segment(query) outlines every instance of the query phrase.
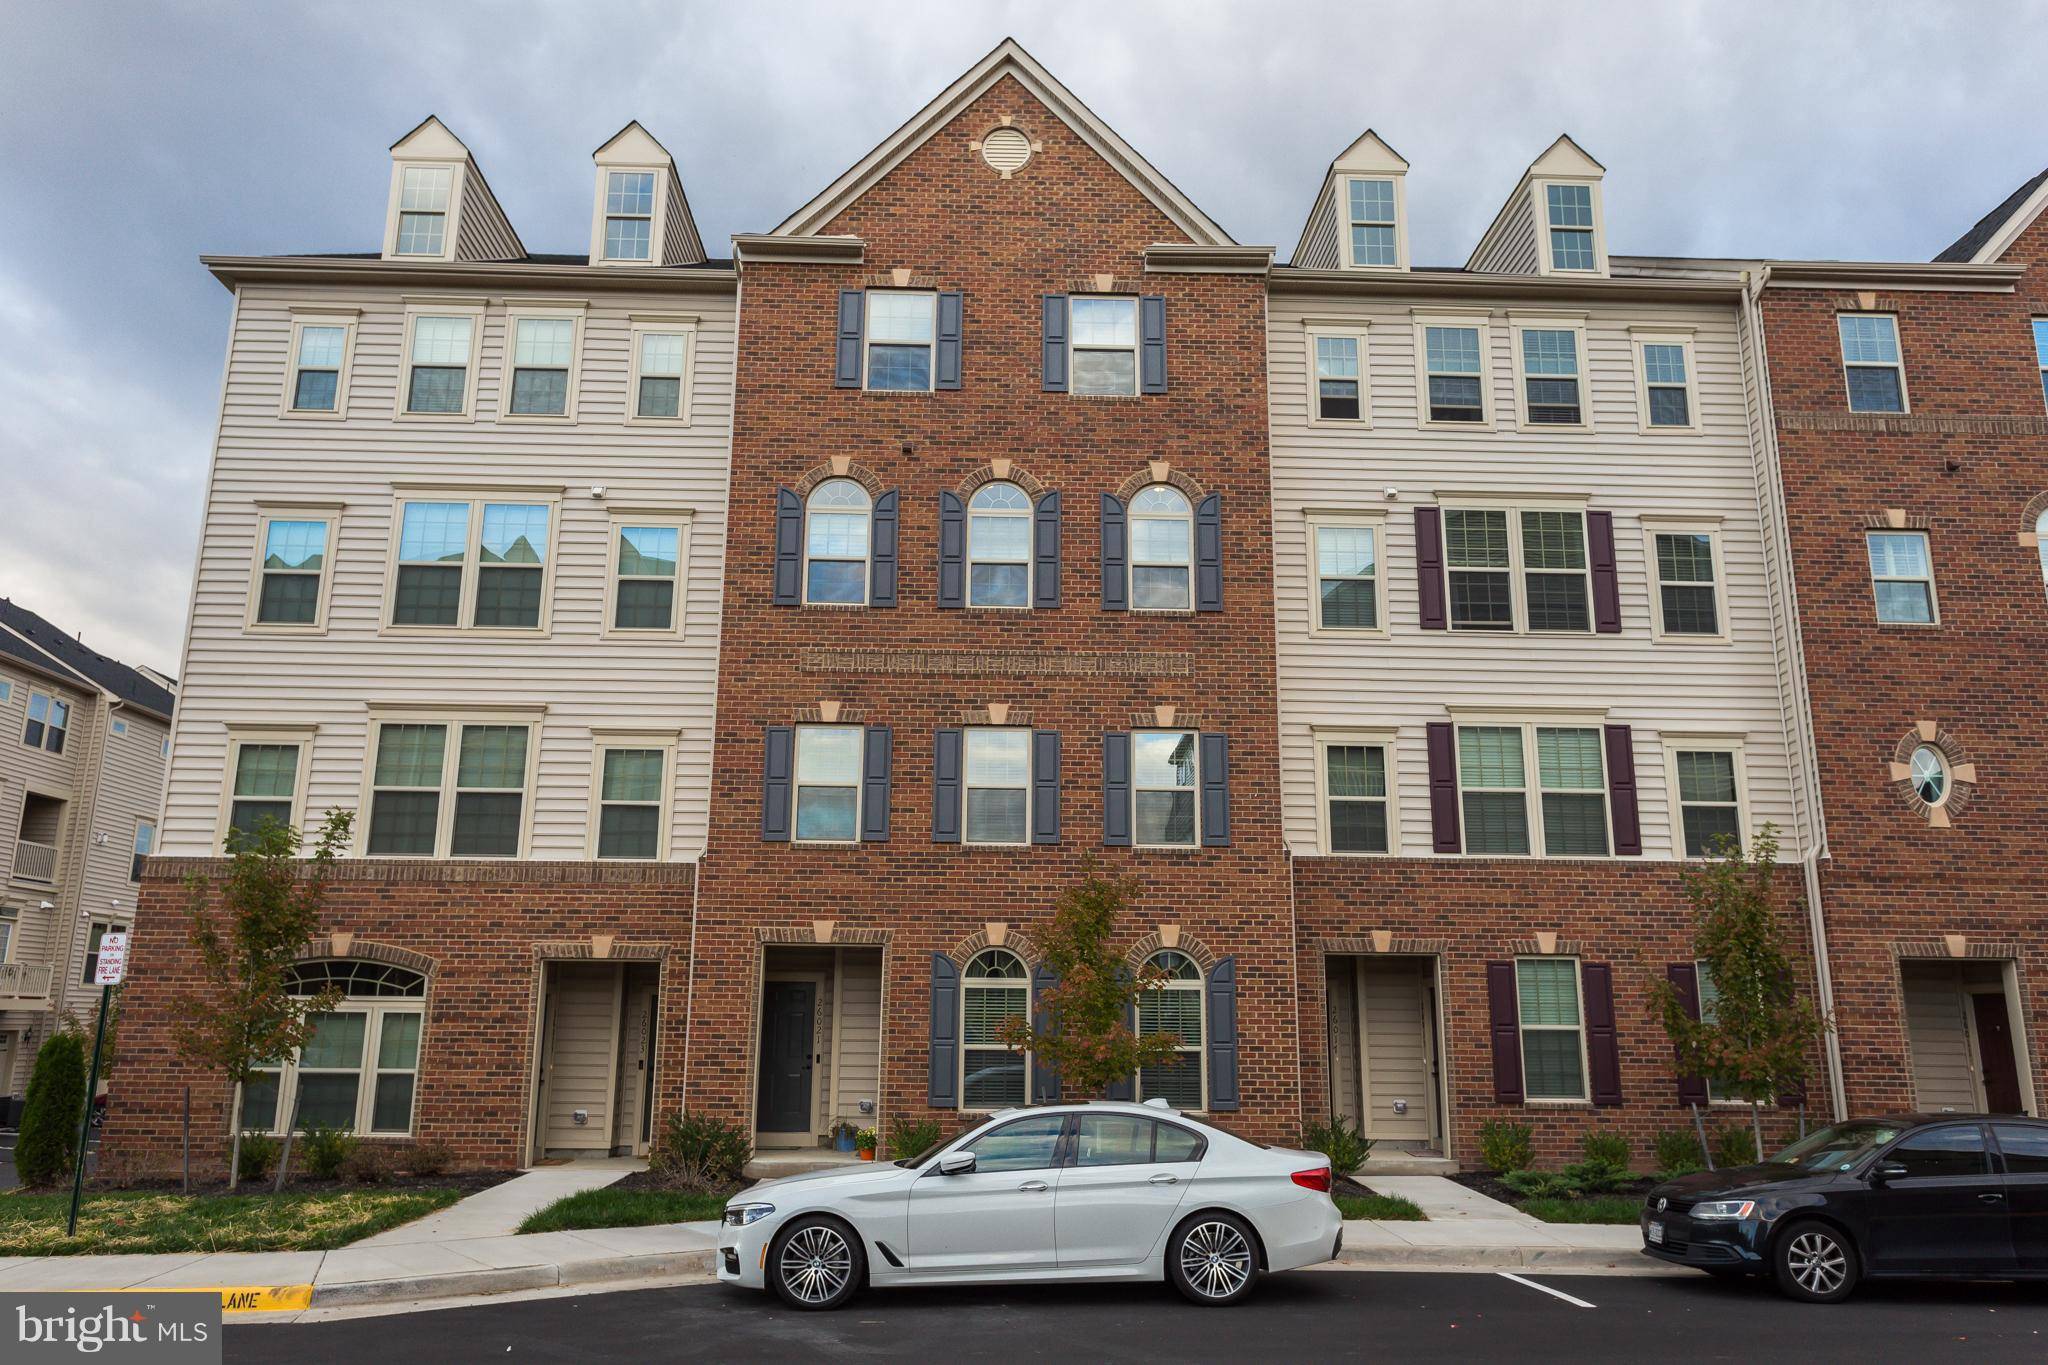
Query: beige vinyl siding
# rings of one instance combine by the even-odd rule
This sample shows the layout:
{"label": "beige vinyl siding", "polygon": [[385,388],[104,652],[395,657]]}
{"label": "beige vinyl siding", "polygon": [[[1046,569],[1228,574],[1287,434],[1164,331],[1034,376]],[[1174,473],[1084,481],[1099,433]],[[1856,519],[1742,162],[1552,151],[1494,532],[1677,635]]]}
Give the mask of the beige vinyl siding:
{"label": "beige vinyl siding", "polygon": [[1911,1070],[1917,1107],[1930,1111],[1953,1110],[1963,1112],[1980,1110],[1984,1104],[1971,1045],[1968,999],[1964,993],[1962,971],[1952,964],[1902,963],[1901,973]]}
{"label": "beige vinyl siding", "polygon": [[1305,269],[1336,270],[1342,265],[1334,186],[1335,181],[1328,181],[1319,195],[1294,259],[1290,263],[1293,267]]}
{"label": "beige vinyl siding", "polygon": [[[1430,1136],[1431,1101],[1427,1059],[1427,1038],[1422,970],[1413,959],[1385,961],[1369,957],[1363,960],[1362,973],[1369,1109],[1364,1122],[1364,1134],[1379,1141],[1426,1142]],[[1395,1100],[1407,1101],[1407,1114],[1395,1113]]]}
{"label": "beige vinyl siding", "polygon": [[[476,421],[424,422],[396,419],[405,305],[392,287],[245,288],[229,364],[222,428],[205,515],[162,846],[169,855],[203,855],[217,848],[229,725],[312,726],[304,825],[315,829],[331,808],[355,810],[362,801],[371,704],[546,707],[536,730],[537,782],[531,813],[533,859],[586,858],[594,726],[678,733],[668,855],[693,859],[704,843],[731,410],[734,310],[730,292],[592,292],[586,314],[577,422],[553,425],[498,421],[507,332],[502,298],[493,298],[483,320]],[[383,634],[396,482],[418,489],[531,485],[560,491],[551,577],[552,631],[545,637]],[[245,629],[260,499],[341,503],[326,632],[288,635]],[[688,511],[687,559],[678,582],[679,635],[604,636],[613,516],[656,507]],[[346,420],[314,423],[278,418],[292,306],[360,310]],[[653,427],[626,423],[632,314],[698,317],[689,425]]]}
{"label": "beige vinyl siding", "polygon": [[467,261],[507,261],[522,258],[524,251],[506,215],[489,190],[473,162],[463,169],[464,185],[457,234],[455,259]]}
{"label": "beige vinyl siding", "polygon": [[[62,959],[64,998],[73,1008],[88,1007],[97,999],[97,988],[80,982],[91,918],[132,925],[139,886],[129,879],[136,823],[140,819],[157,820],[160,812],[163,771],[162,741],[168,731],[167,723],[128,707],[112,710],[104,740],[100,779],[90,814],[90,831],[84,834],[83,875],[72,921],[72,940],[68,955]],[[111,733],[112,719],[126,723],[126,734]]]}
{"label": "beige vinyl siding", "polygon": [[690,264],[704,259],[703,249],[687,214],[684,193],[679,179],[672,169],[665,173],[667,178],[662,235],[662,265]]}
{"label": "beige vinyl siding", "polygon": [[[1297,854],[1317,851],[1314,727],[1393,727],[1401,854],[1431,855],[1424,724],[1448,719],[1447,707],[1605,707],[1607,723],[1632,725],[1644,851],[1652,859],[1679,855],[1660,737],[1668,733],[1723,732],[1744,742],[1750,828],[1767,820],[1793,830],[1788,748],[1734,306],[1600,303],[1587,307],[1581,389],[1594,430],[1553,433],[1516,431],[1512,327],[1504,305],[1494,309],[1487,331],[1493,422],[1470,429],[1418,428],[1418,355],[1413,314],[1470,310],[1468,301],[1278,293],[1270,300],[1269,349],[1283,793],[1286,837]],[[1420,629],[1414,538],[1414,510],[1446,498],[1509,502],[1515,494],[1584,497],[1590,509],[1613,512],[1623,628],[1621,635],[1484,635]],[[1386,543],[1379,553],[1391,633],[1384,639],[1310,635],[1312,582],[1304,511],[1384,512]],[[1727,645],[1653,640],[1644,515],[1719,517]],[[1369,324],[1370,429],[1310,426],[1303,322]],[[1641,434],[1630,326],[1693,327],[1700,434]]]}
{"label": "beige vinyl siding", "polygon": [[1331,1108],[1331,1116],[1344,1118],[1362,1129],[1364,1119],[1361,1102],[1355,958],[1333,957],[1326,960],[1327,1017]]}
{"label": "beige vinyl siding", "polygon": [[[612,1135],[613,1063],[616,1056],[619,968],[615,966],[555,965],[554,978],[549,1026],[551,1048],[543,1145],[547,1149],[609,1149]],[[587,1122],[578,1126],[572,1116],[579,1107],[587,1111]]]}
{"label": "beige vinyl siding", "polygon": [[843,1117],[860,1126],[874,1126],[875,1115],[862,1116],[858,1104],[863,1099],[880,1103],[879,1062],[881,1011],[881,964],[879,952],[842,950],[837,1025],[838,1076],[824,1093],[833,1096],[831,1110],[819,1124]]}
{"label": "beige vinyl siding", "polygon": [[1507,205],[1474,254],[1469,269],[1492,273],[1534,275],[1539,269],[1539,235],[1529,186],[1525,184],[1517,188],[1513,201]]}

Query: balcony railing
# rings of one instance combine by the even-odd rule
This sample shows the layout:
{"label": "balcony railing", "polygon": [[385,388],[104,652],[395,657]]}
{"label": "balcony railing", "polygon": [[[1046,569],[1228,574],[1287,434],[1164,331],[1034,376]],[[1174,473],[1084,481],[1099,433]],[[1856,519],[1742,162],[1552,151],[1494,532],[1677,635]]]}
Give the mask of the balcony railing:
{"label": "balcony railing", "polygon": [[45,1003],[50,997],[54,967],[49,964],[15,962],[0,964],[0,1006],[17,1007],[23,1003]]}
{"label": "balcony railing", "polygon": [[43,883],[54,883],[58,852],[54,845],[38,843],[24,839],[17,841],[13,869],[13,876],[18,880]]}

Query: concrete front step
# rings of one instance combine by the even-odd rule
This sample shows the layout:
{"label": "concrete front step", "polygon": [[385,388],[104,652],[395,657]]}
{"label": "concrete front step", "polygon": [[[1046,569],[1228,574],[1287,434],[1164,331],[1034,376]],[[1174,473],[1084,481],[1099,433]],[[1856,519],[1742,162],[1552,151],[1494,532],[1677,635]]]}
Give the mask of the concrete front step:
{"label": "concrete front step", "polygon": [[743,1169],[743,1176],[753,1180],[764,1180],[860,1164],[857,1154],[812,1148],[813,1149],[759,1150]]}
{"label": "concrete front step", "polygon": [[1448,1176],[1458,1171],[1457,1163],[1447,1158],[1428,1154],[1396,1151],[1384,1153],[1375,1151],[1368,1158],[1355,1177],[1366,1184],[1372,1175],[1411,1176],[1427,1175]]}

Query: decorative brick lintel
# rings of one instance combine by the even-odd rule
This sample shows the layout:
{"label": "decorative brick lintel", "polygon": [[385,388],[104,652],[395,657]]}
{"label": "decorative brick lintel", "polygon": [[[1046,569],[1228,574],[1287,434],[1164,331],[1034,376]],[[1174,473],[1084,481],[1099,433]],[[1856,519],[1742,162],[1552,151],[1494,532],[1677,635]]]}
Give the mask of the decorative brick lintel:
{"label": "decorative brick lintel", "polygon": [[1967,938],[1960,957],[1952,952],[1945,938],[1935,938],[1894,941],[1887,946],[1896,960],[2018,960],[2023,954],[2019,945],[2010,941]]}
{"label": "decorative brick lintel", "polygon": [[[792,946],[821,946],[814,926],[808,924],[800,926],[761,927],[757,929],[757,939],[762,944]],[[891,930],[872,928],[858,928],[835,924],[829,942],[829,946],[886,946],[891,938]]]}
{"label": "decorative brick lintel", "polygon": [[1797,431],[1854,432],[1888,435],[1975,435],[2008,436],[2048,435],[2048,418],[2019,416],[1994,417],[1826,412],[1786,412],[1778,415],[1780,429]]}
{"label": "decorative brick lintel", "polygon": [[1378,947],[1375,938],[1369,935],[1358,935],[1325,937],[1319,940],[1318,946],[1325,955],[1363,955],[1442,956],[1449,951],[1448,941],[1443,939],[1411,937],[1393,937],[1384,949]]}

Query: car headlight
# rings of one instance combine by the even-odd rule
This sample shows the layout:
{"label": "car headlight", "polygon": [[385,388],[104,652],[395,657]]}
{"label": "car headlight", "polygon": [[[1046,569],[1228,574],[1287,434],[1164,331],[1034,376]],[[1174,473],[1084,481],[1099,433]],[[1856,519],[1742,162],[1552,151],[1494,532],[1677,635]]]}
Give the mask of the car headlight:
{"label": "car headlight", "polygon": [[1754,1200],[1724,1200],[1703,1202],[1695,1205],[1690,1214],[1695,1220],[1708,1221],[1737,1221],[1749,1218],[1757,1208]]}
{"label": "car headlight", "polygon": [[728,1205],[724,1211],[723,1222],[726,1226],[740,1227],[752,1224],[772,1214],[776,1207],[770,1203],[741,1203]]}

